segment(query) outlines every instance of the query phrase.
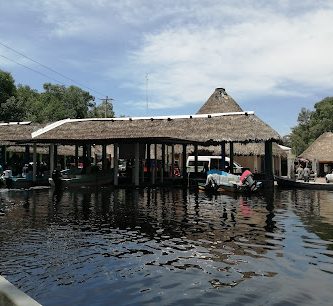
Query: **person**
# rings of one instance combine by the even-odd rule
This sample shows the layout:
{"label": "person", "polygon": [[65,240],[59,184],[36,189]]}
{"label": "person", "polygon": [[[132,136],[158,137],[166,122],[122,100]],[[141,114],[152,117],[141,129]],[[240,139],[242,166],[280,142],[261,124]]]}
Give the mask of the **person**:
{"label": "person", "polygon": [[310,168],[309,170],[308,165],[306,165],[303,171],[303,174],[304,182],[309,182],[310,174]]}
{"label": "person", "polygon": [[204,162],[203,169],[202,171],[205,173],[206,173],[210,170],[209,169],[208,163],[209,164],[208,162]]}
{"label": "person", "polygon": [[297,175],[297,179],[301,180],[302,178],[303,180],[303,168],[301,164],[299,164],[298,168],[296,170]]}
{"label": "person", "polygon": [[23,168],[22,169],[22,177],[25,178],[27,174],[28,170],[28,164],[24,164]]}

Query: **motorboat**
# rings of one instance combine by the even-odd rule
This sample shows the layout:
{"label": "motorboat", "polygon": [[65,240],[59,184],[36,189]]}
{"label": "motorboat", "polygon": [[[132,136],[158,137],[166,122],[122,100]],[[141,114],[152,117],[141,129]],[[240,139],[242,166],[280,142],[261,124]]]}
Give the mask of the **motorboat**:
{"label": "motorboat", "polygon": [[250,170],[246,170],[240,175],[236,175],[228,173],[224,171],[216,170],[211,170],[207,172],[206,184],[202,185],[199,185],[199,189],[204,190],[210,192],[224,192],[249,193],[254,193],[258,191],[262,187],[262,183],[254,180],[253,175]]}

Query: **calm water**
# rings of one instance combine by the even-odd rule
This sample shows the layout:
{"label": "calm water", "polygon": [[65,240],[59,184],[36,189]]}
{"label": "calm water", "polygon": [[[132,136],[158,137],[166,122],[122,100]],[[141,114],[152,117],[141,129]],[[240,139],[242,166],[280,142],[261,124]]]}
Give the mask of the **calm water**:
{"label": "calm water", "polygon": [[107,189],[66,191],[61,194],[53,194],[52,190],[45,190],[0,192],[0,274],[44,305],[264,305],[333,305],[333,192],[323,191],[277,190],[269,196],[235,197],[227,195],[209,196],[203,193],[197,194],[178,189],[111,190]]}

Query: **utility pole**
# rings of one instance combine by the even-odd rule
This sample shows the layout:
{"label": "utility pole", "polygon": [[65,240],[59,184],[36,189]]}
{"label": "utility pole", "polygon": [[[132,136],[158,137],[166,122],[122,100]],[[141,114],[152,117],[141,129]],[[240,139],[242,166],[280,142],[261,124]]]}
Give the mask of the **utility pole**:
{"label": "utility pole", "polygon": [[99,99],[104,102],[105,102],[104,109],[104,116],[106,119],[107,111],[107,105],[108,101],[112,101],[115,99],[110,98],[109,99],[107,95],[105,99]]}

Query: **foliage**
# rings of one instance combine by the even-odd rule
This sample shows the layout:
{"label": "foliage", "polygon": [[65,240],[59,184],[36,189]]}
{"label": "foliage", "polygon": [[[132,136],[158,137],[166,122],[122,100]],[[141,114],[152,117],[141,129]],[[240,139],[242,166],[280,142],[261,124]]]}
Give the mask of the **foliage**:
{"label": "foliage", "polygon": [[76,86],[70,86],[68,87],[61,85],[46,83],[43,86],[44,91],[40,93],[36,90],[32,89],[28,86],[20,85],[16,86],[13,78],[10,73],[0,70],[0,121],[30,121],[42,123],[55,121],[67,118],[71,118],[75,119],[91,117],[106,117],[114,117],[113,106],[111,102],[106,101],[97,107],[94,101],[94,97],[88,92]]}
{"label": "foliage", "polygon": [[113,118],[115,114],[114,115],[113,107],[112,103],[107,99],[105,99],[100,105],[96,106],[94,106],[90,112],[89,117],[104,118]]}
{"label": "foliage", "polygon": [[290,136],[290,140],[293,151],[296,155],[300,155],[310,144],[322,134],[329,131],[333,132],[333,97],[328,97],[314,105],[314,112],[304,108],[301,109],[298,118],[298,125],[292,129]]}
{"label": "foliage", "polygon": [[[15,96],[16,92],[16,88],[14,80],[10,73],[0,70],[0,120],[4,120],[9,109],[13,107],[14,104],[15,106],[15,102],[13,99]],[[7,105],[7,99],[10,99],[10,101]]]}

